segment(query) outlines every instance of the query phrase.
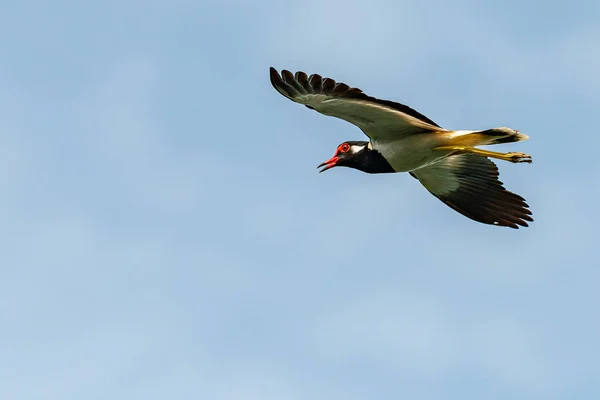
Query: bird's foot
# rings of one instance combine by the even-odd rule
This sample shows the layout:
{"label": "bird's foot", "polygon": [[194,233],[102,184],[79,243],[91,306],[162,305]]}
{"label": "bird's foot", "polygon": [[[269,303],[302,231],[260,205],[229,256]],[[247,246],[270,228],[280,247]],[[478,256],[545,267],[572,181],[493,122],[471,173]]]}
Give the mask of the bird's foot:
{"label": "bird's foot", "polygon": [[508,152],[510,153],[506,153],[507,158],[506,159],[507,161],[515,163],[532,163],[532,157],[529,155],[524,153],[518,152]]}
{"label": "bird's foot", "polygon": [[477,155],[506,161],[514,163],[532,163],[532,157],[527,154],[519,152],[514,152],[504,153],[485,150],[467,146],[443,146],[439,147],[436,147],[435,150],[449,150],[454,151],[454,154],[473,154]]}

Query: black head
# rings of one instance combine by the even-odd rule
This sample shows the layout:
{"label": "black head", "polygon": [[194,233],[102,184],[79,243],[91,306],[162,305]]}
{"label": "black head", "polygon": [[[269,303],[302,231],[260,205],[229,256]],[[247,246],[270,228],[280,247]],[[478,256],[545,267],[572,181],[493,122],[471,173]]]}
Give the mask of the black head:
{"label": "black head", "polygon": [[341,166],[353,168],[368,173],[388,173],[395,172],[385,158],[377,151],[370,148],[369,142],[363,141],[347,141],[338,146],[336,152],[332,158],[319,165],[317,168],[324,167],[320,172],[323,172],[334,167]]}

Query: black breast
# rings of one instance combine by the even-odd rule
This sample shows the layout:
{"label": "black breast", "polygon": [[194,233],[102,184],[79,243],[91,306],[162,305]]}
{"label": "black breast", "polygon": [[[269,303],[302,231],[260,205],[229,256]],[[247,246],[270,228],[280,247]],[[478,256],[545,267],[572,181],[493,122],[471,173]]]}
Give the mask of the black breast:
{"label": "black breast", "polygon": [[351,166],[364,172],[372,174],[383,173],[392,173],[396,172],[391,166],[381,153],[375,150],[369,150],[367,149],[361,153],[360,157],[355,157],[357,158],[353,160],[355,164]]}
{"label": "black breast", "polygon": [[370,173],[392,173],[396,172],[384,157],[381,153],[375,150],[371,150],[367,152],[370,159],[371,170]]}

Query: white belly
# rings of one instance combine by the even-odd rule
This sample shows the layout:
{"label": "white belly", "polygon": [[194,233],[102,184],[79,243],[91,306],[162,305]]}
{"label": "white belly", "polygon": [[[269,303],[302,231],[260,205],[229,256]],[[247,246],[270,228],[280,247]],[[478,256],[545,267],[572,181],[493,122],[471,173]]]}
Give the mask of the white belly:
{"label": "white belly", "polygon": [[415,134],[393,142],[377,142],[373,141],[373,149],[379,151],[386,159],[395,171],[400,172],[408,172],[437,162],[446,157],[451,152],[447,151],[434,151],[433,149],[444,144],[443,138],[434,134]]}

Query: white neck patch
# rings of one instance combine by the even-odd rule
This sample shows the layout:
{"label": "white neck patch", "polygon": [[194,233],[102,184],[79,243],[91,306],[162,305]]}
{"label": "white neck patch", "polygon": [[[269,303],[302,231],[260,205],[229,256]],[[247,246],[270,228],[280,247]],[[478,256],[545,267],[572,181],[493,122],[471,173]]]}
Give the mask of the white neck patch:
{"label": "white neck patch", "polygon": [[352,145],[350,149],[350,151],[354,154],[355,154],[363,150],[365,148],[364,144],[363,146],[356,145]]}

